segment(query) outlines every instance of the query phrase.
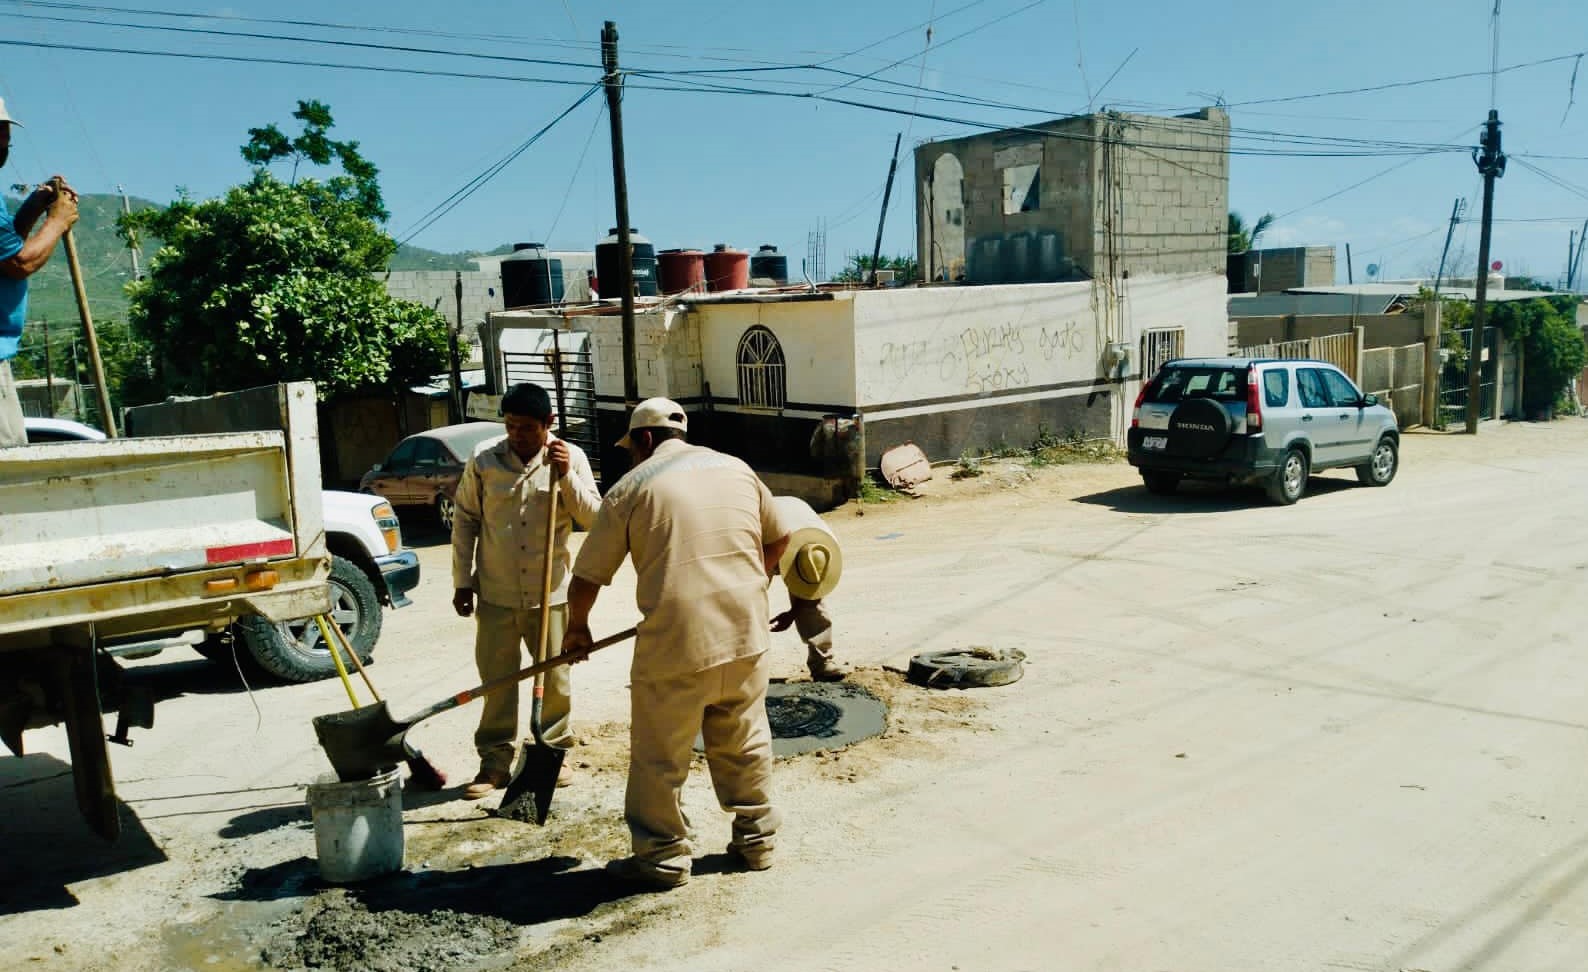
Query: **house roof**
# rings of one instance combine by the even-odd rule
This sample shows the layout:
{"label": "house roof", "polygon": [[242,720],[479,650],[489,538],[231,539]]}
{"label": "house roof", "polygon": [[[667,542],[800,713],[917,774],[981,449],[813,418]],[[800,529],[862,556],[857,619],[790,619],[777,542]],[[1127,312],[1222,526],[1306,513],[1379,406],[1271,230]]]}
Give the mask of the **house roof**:
{"label": "house roof", "polygon": [[1393,295],[1365,295],[1353,294],[1284,292],[1259,294],[1231,294],[1228,299],[1228,314],[1233,318],[1280,316],[1308,316],[1361,314],[1376,315],[1385,313],[1396,301]]}
{"label": "house roof", "polygon": [[[1404,282],[1384,282],[1325,287],[1300,287],[1287,290],[1289,294],[1359,294],[1365,296],[1384,296],[1414,299],[1426,284],[1420,281]],[[1506,302],[1561,295],[1557,292],[1525,290],[1490,289],[1486,293],[1486,302]],[[1457,299],[1475,300],[1475,288],[1441,285],[1440,296]]]}

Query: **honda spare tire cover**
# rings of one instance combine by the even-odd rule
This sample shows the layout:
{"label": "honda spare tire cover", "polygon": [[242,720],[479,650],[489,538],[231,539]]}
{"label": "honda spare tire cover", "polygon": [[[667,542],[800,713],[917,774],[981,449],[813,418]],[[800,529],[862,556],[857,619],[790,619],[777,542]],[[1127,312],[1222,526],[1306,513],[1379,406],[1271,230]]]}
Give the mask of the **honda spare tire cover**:
{"label": "honda spare tire cover", "polygon": [[1233,420],[1220,402],[1210,398],[1195,398],[1181,402],[1171,416],[1169,422],[1169,451],[1174,454],[1194,458],[1211,458],[1221,453],[1228,442],[1233,430]]}

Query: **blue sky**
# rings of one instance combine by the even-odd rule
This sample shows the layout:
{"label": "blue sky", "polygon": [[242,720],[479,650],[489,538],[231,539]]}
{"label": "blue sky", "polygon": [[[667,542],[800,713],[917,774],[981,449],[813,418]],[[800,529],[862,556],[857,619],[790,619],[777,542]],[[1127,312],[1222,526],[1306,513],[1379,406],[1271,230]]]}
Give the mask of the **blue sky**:
{"label": "blue sky", "polygon": [[[1488,70],[1494,0],[1340,0],[1326,5],[1168,0],[811,0],[798,4],[557,0],[494,2],[191,3],[187,0],[32,3],[0,0],[0,40],[321,61],[541,79],[492,80],[0,46],[0,94],[23,123],[4,174],[6,184],[63,172],[83,191],[115,190],[166,202],[183,186],[196,196],[215,195],[247,176],[237,150],[249,127],[273,121],[287,128],[297,98],[329,102],[341,137],[355,139],[380,168],[394,235],[404,237],[435,206],[572,104],[598,76],[601,21],[618,22],[623,67],[654,73],[823,64],[823,70],[632,76],[624,107],[632,223],[660,247],[779,244],[797,268],[811,230],[826,222],[829,271],[872,244],[893,135],[906,140],[883,245],[889,254],[914,251],[911,144],[978,130],[966,121],[1012,126],[1103,106],[1142,111],[1187,110],[1223,98],[1245,148],[1292,150],[1269,132],[1324,137],[1321,152],[1363,148],[1344,139],[1436,145],[1473,144],[1490,102],[1488,76],[1324,98],[1272,99]],[[1426,273],[1438,260],[1453,199],[1465,195],[1473,221],[1458,228],[1453,250],[1476,262],[1479,179],[1465,152],[1395,155],[1370,144],[1367,157],[1236,156],[1231,163],[1231,206],[1246,215],[1281,214],[1264,244],[1339,244],[1351,243],[1358,281],[1372,262],[1388,277]],[[1497,97],[1511,166],[1498,186],[1494,254],[1508,269],[1554,280],[1563,270],[1569,233],[1588,216],[1588,69],[1577,78],[1576,104],[1568,110],[1573,59],[1503,72]],[[599,94],[574,111],[493,180],[412,240],[435,250],[483,249],[517,239],[586,250],[614,223],[607,128]],[[1588,3],[1565,0],[1502,0],[1498,63],[1509,66],[1588,51]],[[137,29],[106,22],[287,35],[567,62],[568,66]],[[805,98],[701,91],[702,84],[810,94],[848,82],[827,96],[954,119],[915,118]],[[294,26],[238,18],[315,21],[398,31]],[[205,15],[181,18],[127,12],[150,9]],[[1566,183],[1566,188],[1521,164],[1524,160]]]}

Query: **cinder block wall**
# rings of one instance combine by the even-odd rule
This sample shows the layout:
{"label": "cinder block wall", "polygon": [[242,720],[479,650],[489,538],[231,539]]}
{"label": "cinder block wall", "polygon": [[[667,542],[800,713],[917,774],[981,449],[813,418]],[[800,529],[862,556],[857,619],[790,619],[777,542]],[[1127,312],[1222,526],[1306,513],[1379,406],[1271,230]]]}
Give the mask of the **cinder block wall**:
{"label": "cinder block wall", "polygon": [[[1166,117],[1118,113],[1112,134],[1120,144],[1093,147],[1094,156],[1117,152],[1113,167],[1120,184],[1113,233],[1122,269],[1132,274],[1226,273],[1227,245],[1229,117],[1222,110],[1210,108],[1189,117]],[[1098,165],[1095,258],[1099,267],[1107,248],[1103,188],[1105,172]]]}

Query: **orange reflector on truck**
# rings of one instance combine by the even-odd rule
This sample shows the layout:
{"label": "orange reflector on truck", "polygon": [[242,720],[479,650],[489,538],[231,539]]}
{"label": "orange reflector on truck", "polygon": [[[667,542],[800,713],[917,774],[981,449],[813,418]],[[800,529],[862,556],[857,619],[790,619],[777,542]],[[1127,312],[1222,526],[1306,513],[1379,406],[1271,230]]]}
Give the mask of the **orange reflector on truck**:
{"label": "orange reflector on truck", "polygon": [[208,548],[205,553],[206,563],[213,564],[241,561],[276,556],[291,556],[295,551],[295,542],[292,537],[275,540]]}
{"label": "orange reflector on truck", "polygon": [[236,578],[229,577],[209,580],[205,582],[205,593],[209,595],[225,593],[236,588],[238,583]]}
{"label": "orange reflector on truck", "polygon": [[248,572],[245,576],[245,586],[250,590],[267,590],[276,586],[280,579],[279,571],[272,570],[256,570]]}

